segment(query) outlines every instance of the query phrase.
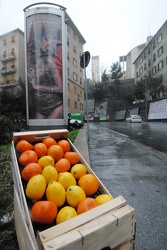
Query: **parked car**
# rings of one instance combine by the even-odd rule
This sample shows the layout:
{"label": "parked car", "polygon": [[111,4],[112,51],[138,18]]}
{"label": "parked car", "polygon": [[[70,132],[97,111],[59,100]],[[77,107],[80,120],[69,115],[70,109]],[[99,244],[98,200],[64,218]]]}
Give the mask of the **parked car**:
{"label": "parked car", "polygon": [[139,115],[130,115],[130,116],[126,118],[126,122],[128,122],[133,123],[131,122],[141,123],[142,121],[142,117]]}

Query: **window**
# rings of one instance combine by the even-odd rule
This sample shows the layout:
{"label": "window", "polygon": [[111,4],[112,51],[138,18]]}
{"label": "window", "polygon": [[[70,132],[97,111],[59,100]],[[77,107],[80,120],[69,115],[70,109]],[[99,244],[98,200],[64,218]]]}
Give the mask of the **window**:
{"label": "window", "polygon": [[163,67],[163,61],[162,61],[160,62],[159,62],[158,66],[158,70],[161,70]]}
{"label": "window", "polygon": [[69,53],[68,51],[67,56],[68,62],[70,58],[69,56]]}
{"label": "window", "polygon": [[83,95],[83,93],[81,89],[80,91],[80,97],[84,96]]}
{"label": "window", "polygon": [[144,65],[144,70],[146,70],[146,62]]}
{"label": "window", "polygon": [[155,47],[155,39],[152,44],[153,50]]}
{"label": "window", "polygon": [[67,27],[68,33],[70,33],[70,26],[68,24]]}
{"label": "window", "polygon": [[148,65],[150,68],[151,64],[151,59],[149,59],[148,61]]}
{"label": "window", "polygon": [[4,52],[3,50],[3,58],[6,58],[7,54],[7,53],[6,49]]}
{"label": "window", "polygon": [[75,101],[74,104],[74,108],[77,109],[77,101]]}
{"label": "window", "polygon": [[12,60],[11,63],[11,67],[14,68],[15,66],[15,60]]}
{"label": "window", "polygon": [[69,47],[69,38],[67,38],[67,44]]}
{"label": "window", "polygon": [[140,74],[144,73],[143,72],[143,67],[141,67],[140,70]]}
{"label": "window", "polygon": [[69,77],[70,75],[70,70],[68,66],[67,71]]}
{"label": "window", "polygon": [[11,43],[15,42],[15,37],[14,34],[11,38]]}
{"label": "window", "polygon": [[163,53],[163,46],[159,48],[158,53],[158,57],[162,55]]}
{"label": "window", "polygon": [[74,85],[74,93],[76,96],[77,90],[76,92],[76,87]]}
{"label": "window", "polygon": [[77,81],[77,75],[74,71],[73,74],[73,80]]}
{"label": "window", "polygon": [[82,78],[80,76],[80,85],[82,85]]}
{"label": "window", "polygon": [[158,37],[157,39],[157,43],[160,43],[162,40],[162,32]]}
{"label": "window", "polygon": [[154,53],[153,56],[153,62],[157,61],[156,60],[156,53]]}
{"label": "window", "polygon": [[74,57],[73,59],[73,64],[76,68],[77,66],[77,61]]}
{"label": "window", "polygon": [[68,81],[68,91],[70,91],[70,83]]}
{"label": "window", "polygon": [[11,77],[11,81],[12,83],[16,83],[15,76],[15,74],[12,74]]}
{"label": "window", "polygon": [[146,53],[145,51],[143,55],[144,59],[146,58]]}
{"label": "window", "polygon": [[152,70],[152,74],[155,75],[156,73],[156,66],[154,66]]}
{"label": "window", "polygon": [[148,56],[150,53],[150,47],[148,47]]}
{"label": "window", "polygon": [[73,45],[73,52],[76,53],[76,47],[77,46]]}
{"label": "window", "polygon": [[15,55],[15,48],[12,48],[11,51],[11,55]]}
{"label": "window", "polygon": [[140,65],[143,61],[143,58],[141,56],[140,61]]}
{"label": "window", "polygon": [[7,40],[5,39],[3,39],[3,45],[7,45]]}
{"label": "window", "polygon": [[76,36],[75,32],[73,32],[73,36],[74,40],[76,40]]}

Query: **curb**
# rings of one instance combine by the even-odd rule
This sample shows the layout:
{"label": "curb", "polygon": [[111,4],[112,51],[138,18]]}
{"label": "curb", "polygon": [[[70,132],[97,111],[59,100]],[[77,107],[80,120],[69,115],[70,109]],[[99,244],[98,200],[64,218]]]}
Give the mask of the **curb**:
{"label": "curb", "polygon": [[88,163],[89,166],[90,164],[89,151],[88,147],[87,138],[86,130],[84,128],[80,128],[82,129],[79,129],[79,133],[78,133],[77,137],[74,142],[74,145],[79,152],[87,163]]}

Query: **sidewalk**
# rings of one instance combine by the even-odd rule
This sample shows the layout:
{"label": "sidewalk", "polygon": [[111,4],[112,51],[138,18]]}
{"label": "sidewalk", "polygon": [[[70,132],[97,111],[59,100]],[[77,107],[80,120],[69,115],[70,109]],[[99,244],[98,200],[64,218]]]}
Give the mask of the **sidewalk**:
{"label": "sidewalk", "polygon": [[86,130],[83,126],[83,128],[79,129],[79,133],[78,133],[77,137],[74,142],[74,145],[85,160],[90,166],[90,164],[89,151],[87,141],[87,135]]}

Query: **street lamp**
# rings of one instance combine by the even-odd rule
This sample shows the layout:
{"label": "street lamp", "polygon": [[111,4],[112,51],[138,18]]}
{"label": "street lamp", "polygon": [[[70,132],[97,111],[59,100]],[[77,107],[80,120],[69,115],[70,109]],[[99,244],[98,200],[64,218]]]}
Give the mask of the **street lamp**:
{"label": "street lamp", "polygon": [[147,120],[147,87],[146,82],[147,78],[142,78],[143,81],[144,79],[145,87],[145,105],[146,113],[145,111],[146,115],[146,122]]}

